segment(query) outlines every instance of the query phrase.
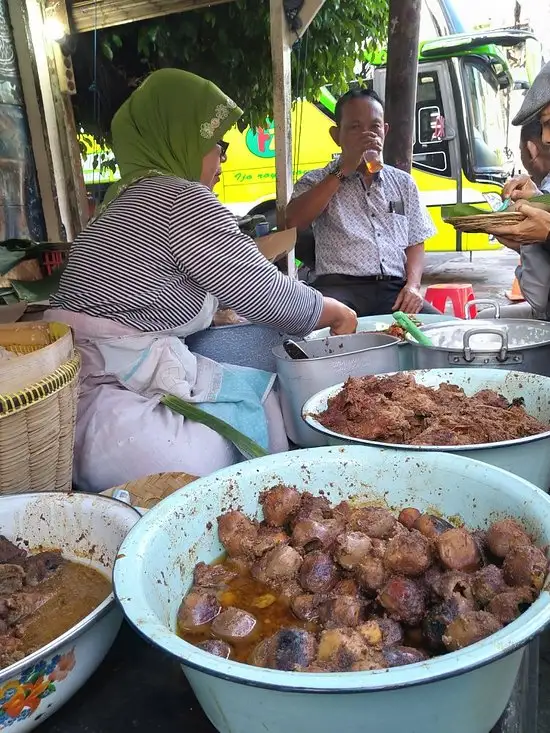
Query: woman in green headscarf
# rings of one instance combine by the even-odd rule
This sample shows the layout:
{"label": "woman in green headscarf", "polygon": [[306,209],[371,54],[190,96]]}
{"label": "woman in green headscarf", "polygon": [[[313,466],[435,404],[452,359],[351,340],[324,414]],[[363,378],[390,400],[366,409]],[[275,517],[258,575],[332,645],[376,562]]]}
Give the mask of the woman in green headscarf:
{"label": "woman in green headscarf", "polygon": [[353,333],[357,317],[346,307],[283,275],[260,254],[253,241],[240,232],[235,219],[211,192],[221,173],[224,134],[235,124],[242,111],[210,81],[175,68],[154,72],[116,113],[112,125],[113,148],[122,178],[110,188],[96,216],[74,242],[58,293],[53,297],[48,318],[71,324],[84,361],[75,448],[75,484],[85,490],[98,491],[153,473],[175,471],[201,475],[243,459],[234,446],[208,427],[175,414],[159,401],[170,393],[224,420],[272,453],[288,446],[277,398],[272,389],[275,376],[259,370],[222,365],[188,351],[184,338],[209,326],[220,303],[252,322],[265,323],[290,334],[303,335],[318,327],[330,326],[334,333]]}

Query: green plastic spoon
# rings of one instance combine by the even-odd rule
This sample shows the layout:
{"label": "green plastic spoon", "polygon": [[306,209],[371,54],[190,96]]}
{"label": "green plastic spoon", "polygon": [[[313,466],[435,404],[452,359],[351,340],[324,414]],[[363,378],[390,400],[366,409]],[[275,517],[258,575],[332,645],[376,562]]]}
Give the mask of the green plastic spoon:
{"label": "green plastic spoon", "polygon": [[402,312],[398,311],[393,314],[394,320],[420,344],[429,347],[433,346],[432,342],[411,320],[407,315]]}

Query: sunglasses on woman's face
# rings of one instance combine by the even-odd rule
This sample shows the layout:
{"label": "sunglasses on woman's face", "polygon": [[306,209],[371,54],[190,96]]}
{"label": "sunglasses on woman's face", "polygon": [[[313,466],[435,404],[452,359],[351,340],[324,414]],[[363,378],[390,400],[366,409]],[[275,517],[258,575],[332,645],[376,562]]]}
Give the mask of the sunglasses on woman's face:
{"label": "sunglasses on woman's face", "polygon": [[221,162],[226,162],[227,160],[227,152],[229,145],[229,143],[223,140],[219,140],[217,144],[221,151],[221,155],[220,156]]}

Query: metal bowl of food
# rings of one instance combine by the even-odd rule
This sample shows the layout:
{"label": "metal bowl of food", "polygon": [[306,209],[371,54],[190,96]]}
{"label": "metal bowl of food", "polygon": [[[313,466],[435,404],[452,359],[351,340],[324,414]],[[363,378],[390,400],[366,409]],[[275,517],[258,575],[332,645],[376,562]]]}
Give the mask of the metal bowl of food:
{"label": "metal bowl of food", "polygon": [[123,619],[114,599],[111,584],[112,569],[121,542],[140,516],[131,506],[107,497],[75,493],[56,493],[21,494],[0,497],[0,623],[2,643],[0,649],[0,731],[8,727],[15,733],[26,733],[59,709],[87,680],[100,664],[116,637]]}
{"label": "metal bowl of food", "polygon": [[291,487],[337,503],[350,498],[361,507],[372,504],[394,510],[413,504],[422,512],[439,512],[442,516],[460,518],[471,528],[484,528],[498,519],[516,517],[541,546],[550,542],[550,498],[528,482],[492,466],[455,455],[422,453],[408,460],[403,454],[367,447],[349,446],[296,451],[251,461],[204,478],[174,494],[150,511],[124,541],[114,572],[115,590],[130,623],[149,641],[180,661],[188,680],[208,718],[220,733],[286,733],[289,729],[309,733],[333,733],[336,729],[357,733],[367,730],[379,733],[464,733],[486,733],[493,728],[507,704],[522,660],[524,646],[550,621],[550,595],[545,589],[533,605],[509,625],[474,645],[414,664],[370,671],[321,672],[283,671],[219,657],[184,640],[175,632],[179,606],[194,582],[195,564],[216,562],[225,550],[218,537],[216,517],[234,507],[250,517],[261,517],[260,497],[263,491],[274,486]]}
{"label": "metal bowl of food", "polygon": [[[401,373],[412,375],[419,385],[436,389],[445,384],[456,385],[469,396],[484,390],[493,391],[512,403],[519,400],[523,405],[526,413],[545,425],[548,429],[528,437],[471,444],[412,444],[399,440],[366,439],[352,436],[327,427],[319,420],[319,416],[327,409],[328,401],[343,391],[343,384],[321,391],[304,404],[302,415],[306,424],[324,437],[325,445],[341,445],[352,444],[377,446],[388,451],[393,450],[411,458],[420,451],[445,452],[471,457],[510,471],[533,483],[546,491],[550,485],[550,378],[538,375],[497,369],[457,369],[432,369]],[[475,416],[471,423],[474,427]]]}

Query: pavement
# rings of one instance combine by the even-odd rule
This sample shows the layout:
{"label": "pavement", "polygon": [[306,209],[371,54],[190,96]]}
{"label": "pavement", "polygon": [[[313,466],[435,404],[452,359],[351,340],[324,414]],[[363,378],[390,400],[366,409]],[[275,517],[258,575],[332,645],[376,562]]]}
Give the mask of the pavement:
{"label": "pavement", "polygon": [[423,283],[425,286],[438,283],[450,283],[455,282],[472,284],[476,299],[487,299],[496,300],[509,306],[510,302],[506,297],[506,292],[510,290],[515,276],[515,270],[519,263],[518,253],[505,249],[496,251],[482,252],[473,252],[470,260],[470,253],[427,253]]}
{"label": "pavement", "polygon": [[[476,299],[486,299],[495,300],[506,305],[511,305],[505,294],[511,289],[514,278],[514,273],[519,261],[518,255],[510,250],[501,250],[497,251],[473,253],[472,259],[468,253],[427,253],[423,286],[426,287],[431,284],[459,282],[472,284]],[[539,718],[537,731],[521,731],[521,733],[550,733],[550,631],[544,634],[541,641],[541,653],[539,679]]]}

